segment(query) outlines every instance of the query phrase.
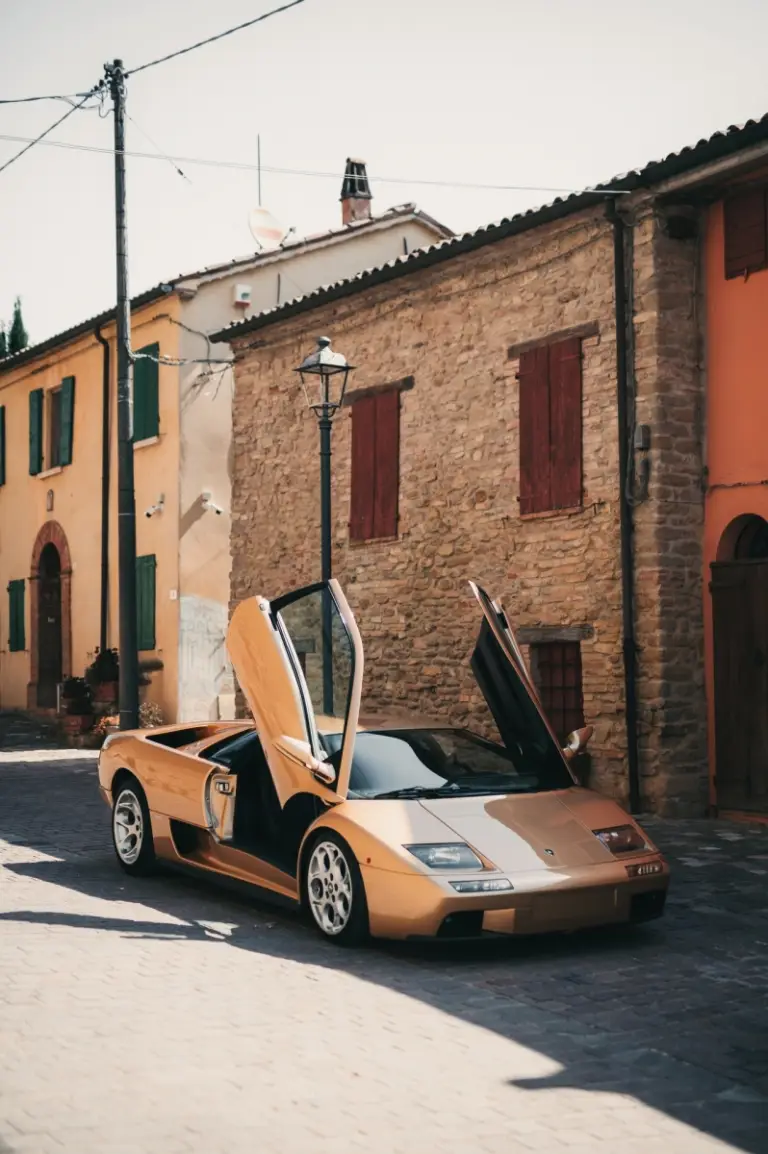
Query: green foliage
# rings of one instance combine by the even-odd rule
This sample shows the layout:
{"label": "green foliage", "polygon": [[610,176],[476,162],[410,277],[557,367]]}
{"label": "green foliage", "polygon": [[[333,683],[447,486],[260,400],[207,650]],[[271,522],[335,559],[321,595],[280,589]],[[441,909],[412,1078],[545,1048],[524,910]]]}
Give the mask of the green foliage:
{"label": "green foliage", "polygon": [[27,347],[29,343],[28,334],[23,322],[21,306],[21,301],[18,296],[14,303],[13,316],[10,328],[7,335],[7,350],[9,354],[20,352]]}

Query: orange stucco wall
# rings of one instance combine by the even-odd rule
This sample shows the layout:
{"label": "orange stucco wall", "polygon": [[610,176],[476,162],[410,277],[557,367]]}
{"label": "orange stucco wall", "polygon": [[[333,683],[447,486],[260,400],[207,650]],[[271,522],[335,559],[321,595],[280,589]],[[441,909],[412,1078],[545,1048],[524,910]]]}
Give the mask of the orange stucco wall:
{"label": "orange stucco wall", "polygon": [[728,525],[736,518],[746,514],[757,514],[768,520],[768,406],[768,268],[741,279],[725,280],[724,268],[723,205],[720,201],[708,213],[704,256],[705,266],[707,341],[706,375],[707,385],[707,442],[708,490],[706,499],[704,541],[704,589],[705,667],[708,709],[710,780],[714,777],[714,682],[712,610],[709,588],[711,563],[718,557],[718,546]]}
{"label": "orange stucco wall", "polygon": [[[66,537],[71,558],[71,642],[72,674],[82,677],[99,641],[101,516],[102,348],[92,331],[21,366],[0,373],[0,403],[5,409],[6,445],[6,483],[0,487],[0,709],[25,709],[31,664],[31,599],[28,581],[25,593],[25,651],[8,652],[8,581],[29,577],[36,534],[46,522],[57,521]],[[137,516],[137,554],[154,553],[157,559],[156,588],[156,650],[140,656],[161,658],[165,668],[154,675],[147,697],[159,704],[167,717],[175,719],[177,704],[178,652],[178,606],[168,593],[178,587],[178,483],[179,431],[178,370],[170,365],[160,368],[160,437],[135,450],[135,481]],[[60,469],[29,475],[29,394],[32,389],[56,387],[68,374],[76,377],[72,464]],[[163,355],[178,356],[178,328],[168,321],[179,312],[176,297],[150,304],[132,315],[133,343],[135,348],[158,341]],[[117,423],[113,399],[111,441],[109,644],[118,646]],[[116,396],[116,365],[114,324],[103,329],[111,345],[112,397]],[[147,519],[142,514],[164,492],[164,516]]]}

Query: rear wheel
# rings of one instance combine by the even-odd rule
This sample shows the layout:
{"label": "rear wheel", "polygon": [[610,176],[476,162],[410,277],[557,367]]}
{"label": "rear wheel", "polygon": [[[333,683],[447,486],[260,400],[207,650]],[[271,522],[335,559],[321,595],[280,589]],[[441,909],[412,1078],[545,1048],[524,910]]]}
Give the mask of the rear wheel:
{"label": "rear wheel", "polygon": [[115,852],[121,868],[131,876],[145,876],[154,872],[156,862],[149,810],[144,792],[138,782],[132,777],[126,776],[120,783],[115,793],[112,818],[112,836]]}
{"label": "rear wheel", "polygon": [[358,865],[347,843],[332,831],[320,831],[304,858],[303,894],[316,927],[324,937],[341,946],[358,946],[365,942],[369,935],[368,909],[363,881]]}

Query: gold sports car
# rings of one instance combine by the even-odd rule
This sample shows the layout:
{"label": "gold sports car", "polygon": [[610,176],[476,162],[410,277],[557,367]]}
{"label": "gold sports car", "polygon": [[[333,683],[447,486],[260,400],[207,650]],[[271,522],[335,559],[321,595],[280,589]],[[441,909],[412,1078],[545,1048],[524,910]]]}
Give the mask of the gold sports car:
{"label": "gold sports car", "polygon": [[322,934],[340,944],[355,945],[368,938],[452,938],[533,933],[646,920],[662,914],[669,880],[668,865],[640,827],[614,802],[578,786],[568,761],[587,744],[591,728],[572,735],[564,751],[554,736],[505,613],[479,586],[469,583],[483,613],[471,663],[480,704],[497,739],[438,722],[361,718],[363,647],[355,620],[338,582],[330,580],[271,601],[258,596],[241,602],[232,616],[227,646],[254,721],[183,724],[108,736],[99,758],[99,789],[112,811],[112,834],[118,862],[128,874],[149,874],[159,859],[250,883],[273,897],[305,908]]}

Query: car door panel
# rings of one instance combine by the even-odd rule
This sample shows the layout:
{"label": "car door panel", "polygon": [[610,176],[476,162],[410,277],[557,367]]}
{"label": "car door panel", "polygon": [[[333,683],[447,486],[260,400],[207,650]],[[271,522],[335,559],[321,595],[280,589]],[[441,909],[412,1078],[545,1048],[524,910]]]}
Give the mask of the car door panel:
{"label": "car door panel", "polygon": [[[227,644],[239,681],[251,709],[282,807],[296,792],[310,792],[332,801],[343,800],[347,792],[362,691],[363,660],[362,643],[353,615],[337,581],[332,581],[303,588],[271,602],[257,596],[241,603],[232,615]],[[326,703],[332,705],[334,698],[344,739],[331,784],[328,763],[317,734],[317,719]]]}
{"label": "car door panel", "polygon": [[484,617],[471,661],[473,671],[504,743],[509,749],[526,747],[536,751],[538,757],[567,763],[541,702],[508,619],[501,605],[493,602],[487,593],[473,581],[470,586],[482,609]]}

